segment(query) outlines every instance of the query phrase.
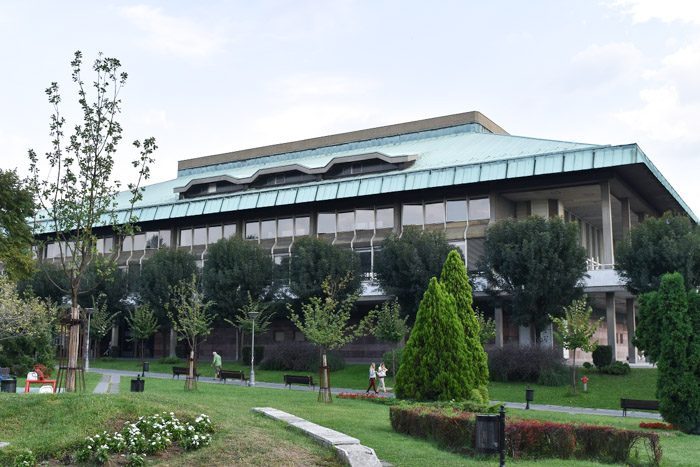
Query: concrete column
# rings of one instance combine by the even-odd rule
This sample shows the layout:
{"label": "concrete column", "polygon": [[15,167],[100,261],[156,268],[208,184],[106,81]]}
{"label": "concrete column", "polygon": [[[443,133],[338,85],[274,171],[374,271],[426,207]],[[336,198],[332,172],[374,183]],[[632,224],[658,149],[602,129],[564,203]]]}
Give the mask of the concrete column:
{"label": "concrete column", "polygon": [[633,343],[636,331],[636,310],[634,300],[634,298],[628,298],[626,301],[627,332],[628,334],[628,359],[629,363],[637,363],[637,350]]}
{"label": "concrete column", "polygon": [[519,347],[526,347],[532,345],[531,330],[529,326],[519,326]]}
{"label": "concrete column", "polygon": [[498,348],[502,348],[504,343],[503,324],[503,314],[502,303],[499,301],[497,301],[494,310],[494,317],[496,330],[495,343]]}
{"label": "concrete column", "polygon": [[169,333],[169,357],[176,357],[177,336],[172,326]]}
{"label": "concrete column", "polygon": [[606,319],[608,340],[608,344],[612,350],[612,364],[616,359],[616,325],[615,302],[615,292],[606,292],[605,296],[606,306]]}
{"label": "concrete column", "polygon": [[624,198],[620,200],[621,202],[621,211],[622,227],[621,232],[623,240],[627,238],[631,229],[632,221],[630,205],[628,198]]}
{"label": "concrete column", "polygon": [[610,181],[605,181],[600,184],[601,198],[602,232],[602,246],[601,263],[608,265],[614,264],[613,230],[610,185]]}
{"label": "concrete column", "polygon": [[111,334],[110,347],[118,347],[119,345],[119,329],[118,325],[113,325],[112,327]]}

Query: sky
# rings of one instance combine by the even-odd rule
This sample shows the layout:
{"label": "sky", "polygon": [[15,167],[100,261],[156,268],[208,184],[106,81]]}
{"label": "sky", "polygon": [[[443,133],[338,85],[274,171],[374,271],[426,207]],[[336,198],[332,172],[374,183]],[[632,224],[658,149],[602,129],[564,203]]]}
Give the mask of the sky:
{"label": "sky", "polygon": [[0,11],[0,168],[27,174],[29,147],[41,154],[50,149],[49,118],[52,109],[43,91],[55,80],[62,87],[62,111],[71,126],[77,122],[77,97],[68,66],[75,50],[82,50],[87,65],[100,53],[119,59],[130,78],[122,91],[124,140],[118,150],[115,177],[127,184],[137,177],[129,162],[137,156],[129,141],[154,136],[158,145],[150,183],[175,178],[178,160],[479,109],[513,135],[601,144],[638,143],[695,213],[700,213],[700,2],[694,0],[442,1],[163,1],[159,2],[27,1],[1,0]]}

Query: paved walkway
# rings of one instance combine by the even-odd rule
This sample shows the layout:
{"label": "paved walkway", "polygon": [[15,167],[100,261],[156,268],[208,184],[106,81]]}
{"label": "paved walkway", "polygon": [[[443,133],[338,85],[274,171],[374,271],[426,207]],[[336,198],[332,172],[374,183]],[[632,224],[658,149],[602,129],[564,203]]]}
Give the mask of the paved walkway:
{"label": "paved walkway", "polygon": [[120,379],[121,375],[117,374],[106,373],[102,373],[102,379],[96,386],[93,393],[98,394],[110,393],[111,394],[117,394],[119,391]]}
{"label": "paved walkway", "polygon": [[[622,410],[588,408],[539,404],[530,404],[530,409],[534,411],[565,413],[575,415],[590,415],[622,417]],[[90,368],[90,372],[103,374],[103,380],[99,383],[94,392],[99,393],[108,392],[105,390],[97,391],[109,387],[103,384],[107,377],[111,378],[111,388],[117,387],[117,391],[109,391],[114,393],[118,391],[119,377],[135,377],[136,372],[130,371]],[[663,420],[659,413],[652,412],[632,411],[627,410],[628,417],[646,419]],[[198,382],[217,384],[235,384],[241,386],[248,385],[237,380],[232,383],[224,383],[215,378],[201,376]],[[274,389],[284,389],[289,390],[283,383],[258,382],[255,387]],[[345,388],[332,388],[332,394],[345,393],[364,393],[360,390]],[[149,373],[146,378],[167,379],[172,379],[172,375],[164,373]],[[526,403],[507,402],[503,403],[507,408],[524,409]],[[307,387],[301,386],[292,386],[290,390],[304,391],[315,391]],[[501,403],[498,401],[490,401],[494,404]],[[392,393],[387,397],[393,397]],[[117,377],[115,385],[114,378]]]}

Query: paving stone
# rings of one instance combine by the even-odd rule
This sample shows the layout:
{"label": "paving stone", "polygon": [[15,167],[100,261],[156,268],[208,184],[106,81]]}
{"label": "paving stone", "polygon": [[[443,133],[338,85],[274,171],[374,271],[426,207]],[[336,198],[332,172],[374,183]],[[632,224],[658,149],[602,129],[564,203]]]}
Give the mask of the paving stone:
{"label": "paving stone", "polygon": [[381,467],[384,465],[377,457],[375,451],[371,448],[358,444],[354,444],[350,445],[336,445],[335,448],[340,459],[349,465],[355,467]]}
{"label": "paving stone", "polygon": [[301,422],[291,423],[292,426],[303,431],[321,443],[330,446],[359,444],[359,440],[339,432],[319,425],[314,423],[302,420]]}
{"label": "paving stone", "polygon": [[290,424],[305,421],[305,420],[280,410],[268,407],[263,408],[253,408],[252,410],[255,412],[260,413],[274,419],[278,420],[283,421]]}

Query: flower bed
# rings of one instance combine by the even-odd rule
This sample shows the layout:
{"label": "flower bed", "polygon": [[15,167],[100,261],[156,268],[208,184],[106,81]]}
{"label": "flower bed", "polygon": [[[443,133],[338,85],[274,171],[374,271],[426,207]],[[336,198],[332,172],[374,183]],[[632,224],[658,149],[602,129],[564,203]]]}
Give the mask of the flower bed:
{"label": "flower bed", "polygon": [[390,398],[387,396],[380,396],[379,394],[351,393],[346,392],[344,393],[339,393],[336,397],[343,399],[349,399],[372,400],[376,400],[378,399],[383,400]]}
{"label": "flower bed", "polygon": [[[592,459],[606,462],[623,463],[642,458],[642,462],[654,465],[660,464],[662,454],[658,435],[654,433],[619,429],[602,426],[545,422],[533,420],[517,420],[509,419],[506,423],[506,451],[509,456],[516,458],[531,458]],[[398,432],[432,440],[442,447],[467,454],[472,454],[474,450],[476,419],[473,413],[454,410],[443,410],[425,407],[407,407],[395,406],[390,408],[390,416],[393,429]]]}
{"label": "flower bed", "polygon": [[186,450],[195,450],[210,444],[213,431],[212,423],[207,415],[201,414],[193,420],[181,421],[172,413],[164,413],[140,418],[135,422],[127,422],[121,431],[110,434],[106,432],[87,438],[77,453],[77,461],[82,462],[91,462],[101,465],[107,462],[112,455],[119,454],[126,458],[127,465],[134,466],[145,465],[145,456],[155,454],[163,451],[175,444]]}
{"label": "flower bed", "polygon": [[676,426],[675,428],[672,424],[669,424],[661,422],[641,422],[639,425],[640,428],[648,429],[671,430],[676,430]]}

